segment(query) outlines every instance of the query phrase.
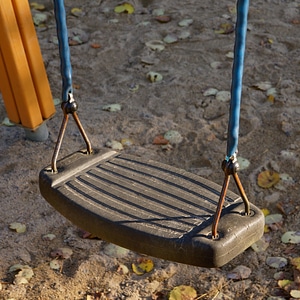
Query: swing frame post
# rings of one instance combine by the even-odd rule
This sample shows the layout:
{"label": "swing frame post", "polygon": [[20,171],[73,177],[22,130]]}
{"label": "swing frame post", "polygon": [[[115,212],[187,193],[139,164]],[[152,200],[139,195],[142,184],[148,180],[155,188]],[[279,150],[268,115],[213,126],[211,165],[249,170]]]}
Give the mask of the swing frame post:
{"label": "swing frame post", "polygon": [[25,130],[26,137],[33,140],[40,141],[47,139],[48,135],[48,130],[45,121],[53,116],[55,112],[55,108],[40,48],[36,34],[28,1],[24,0],[8,0],[4,1],[0,1],[0,70],[1,80],[0,85],[6,110],[10,120],[17,125],[22,126]]}

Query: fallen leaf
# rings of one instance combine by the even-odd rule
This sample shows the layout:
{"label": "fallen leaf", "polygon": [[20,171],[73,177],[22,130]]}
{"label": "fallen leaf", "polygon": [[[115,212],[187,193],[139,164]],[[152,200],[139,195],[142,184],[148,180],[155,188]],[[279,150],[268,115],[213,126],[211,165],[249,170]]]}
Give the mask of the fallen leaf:
{"label": "fallen leaf", "polygon": [[231,97],[231,92],[229,91],[219,91],[216,95],[216,99],[217,101],[226,102],[230,101]]}
{"label": "fallen leaf", "polygon": [[261,210],[265,217],[270,214],[270,211],[266,208],[265,208],[261,209]]}
{"label": "fallen leaf", "polygon": [[164,50],[165,48],[163,41],[157,40],[152,40],[147,42],[146,41],[145,45],[152,50],[156,51],[160,51],[159,52]]}
{"label": "fallen leaf", "polygon": [[72,249],[65,247],[60,247],[62,248],[58,248],[52,251],[51,250],[50,256],[54,258],[56,258],[67,259],[71,257],[73,253]]}
{"label": "fallen leaf", "polygon": [[222,23],[219,27],[219,29],[214,31],[215,33],[220,34],[229,34],[234,32],[234,25],[231,23]]}
{"label": "fallen leaf", "polygon": [[121,111],[122,108],[121,105],[116,103],[117,104],[109,104],[102,106],[102,110],[104,111],[113,112]]}
{"label": "fallen leaf", "polygon": [[156,16],[155,18],[158,22],[163,23],[167,23],[171,21],[171,17],[170,16],[162,15],[158,15],[160,16]]}
{"label": "fallen leaf", "polygon": [[10,267],[9,270],[10,274],[12,272],[19,271],[15,276],[14,284],[27,284],[32,277],[33,277],[34,273],[31,267],[27,265],[26,265],[17,264]]}
{"label": "fallen leaf", "polygon": [[135,10],[132,4],[125,2],[124,3],[119,5],[115,7],[114,11],[117,13],[122,13],[124,12],[130,14],[134,13]]}
{"label": "fallen leaf", "polygon": [[118,267],[117,272],[121,275],[125,275],[129,273],[129,270],[127,266],[123,264],[120,264]]}
{"label": "fallen leaf", "polygon": [[283,220],[283,216],[280,214],[270,214],[266,216],[265,219],[265,224],[270,225],[268,224],[281,223]]}
{"label": "fallen leaf", "polygon": [[178,144],[182,142],[183,138],[182,136],[178,131],[174,130],[171,130],[167,131],[164,135],[164,139],[168,140],[170,142],[168,143],[174,144]]}
{"label": "fallen leaf", "polygon": [[130,92],[135,92],[139,90],[139,84],[135,83],[132,83],[128,85],[128,88]]}
{"label": "fallen leaf", "polygon": [[282,279],[284,280],[279,280],[277,283],[280,288],[284,289],[293,282],[293,281],[286,279]]}
{"label": "fallen leaf", "polygon": [[61,268],[61,263],[56,259],[55,259],[51,261],[50,262],[49,264],[51,269],[56,270],[60,270]]}
{"label": "fallen leaf", "polygon": [[83,13],[82,9],[75,7],[71,9],[71,14],[77,17],[79,17],[83,15]]}
{"label": "fallen leaf", "polygon": [[165,10],[161,8],[157,8],[153,10],[152,13],[153,16],[161,16],[165,15]]}
{"label": "fallen leaf", "polygon": [[263,252],[268,248],[269,244],[264,238],[262,238],[256,242],[255,243],[251,245],[251,248],[256,252]]}
{"label": "fallen leaf", "polygon": [[285,233],[284,233],[281,238],[281,241],[284,243],[296,244],[300,243],[300,231],[289,231]]}
{"label": "fallen leaf", "polygon": [[154,264],[152,260],[147,258],[141,258],[139,259],[138,260],[138,264],[134,264],[133,262],[132,266],[133,272],[138,275],[142,275],[149,272],[153,270],[154,266]]}
{"label": "fallen leaf", "polygon": [[300,290],[291,290],[290,293],[291,296],[296,299],[300,299]]}
{"label": "fallen leaf", "polygon": [[36,10],[41,10],[39,11],[45,10],[45,6],[42,4],[35,2],[31,2],[30,5],[30,7]]}
{"label": "fallen leaf", "polygon": [[169,300],[192,300],[196,298],[197,297],[197,293],[195,289],[193,287],[184,285],[180,285],[172,289],[169,295]]}
{"label": "fallen leaf", "polygon": [[238,265],[240,266],[235,267],[232,271],[227,274],[227,278],[230,279],[236,280],[240,280],[249,278],[249,277],[251,273],[251,269],[249,267],[242,265]]}
{"label": "fallen leaf", "polygon": [[40,26],[41,24],[46,22],[48,18],[47,14],[43,13],[35,13],[33,16],[33,21],[36,26]]}
{"label": "fallen leaf", "polygon": [[158,82],[162,81],[163,77],[161,74],[156,72],[151,71],[147,73],[147,77],[152,83],[157,82]]}
{"label": "fallen leaf", "polygon": [[22,233],[26,232],[26,225],[18,222],[14,222],[10,224],[9,227],[12,230],[16,231],[18,233]]}
{"label": "fallen leaf", "polygon": [[275,269],[281,268],[287,265],[287,263],[288,263],[286,258],[282,257],[267,257],[266,262],[266,264],[273,268],[277,268]]}
{"label": "fallen leaf", "polygon": [[16,125],[16,124],[11,122],[8,117],[5,117],[2,122],[2,125],[9,127],[17,126]]}
{"label": "fallen leaf", "polygon": [[267,82],[260,82],[253,85],[253,87],[257,89],[262,91],[266,91],[270,89],[271,87],[272,89],[272,84],[270,82],[266,81]]}
{"label": "fallen leaf", "polygon": [[114,140],[110,140],[106,142],[106,147],[110,148],[114,150],[123,150],[124,148],[122,144],[118,141]]}
{"label": "fallen leaf", "polygon": [[42,239],[45,241],[51,241],[55,239],[56,238],[55,234],[53,234],[49,233],[51,234],[46,234],[42,236]]}
{"label": "fallen leaf", "polygon": [[121,144],[125,147],[129,147],[133,145],[134,143],[132,142],[134,141],[128,138],[122,138],[121,140]]}
{"label": "fallen leaf", "polygon": [[247,159],[242,157],[238,157],[237,160],[237,161],[239,165],[239,170],[243,170],[248,168],[250,165],[250,161]]}
{"label": "fallen leaf", "polygon": [[8,271],[9,273],[17,271],[22,269],[23,267],[24,269],[24,265],[20,264],[16,264],[12,266],[11,266]]}
{"label": "fallen leaf", "polygon": [[79,233],[82,238],[85,239],[99,239],[98,237],[91,233],[87,231],[80,229],[80,233]]}
{"label": "fallen leaf", "polygon": [[155,137],[153,141],[153,144],[156,145],[165,145],[169,143],[170,142],[161,135],[159,135]]}
{"label": "fallen leaf", "polygon": [[168,35],[164,37],[163,41],[167,44],[170,44],[174,43],[178,41],[178,37],[174,34],[168,34]]}
{"label": "fallen leaf", "polygon": [[215,96],[219,91],[215,88],[210,88],[206,89],[203,93],[203,96],[207,97],[210,96]]}
{"label": "fallen leaf", "polygon": [[184,19],[182,20],[177,24],[181,27],[187,27],[191,25],[192,23],[193,25],[194,20],[192,19]]}
{"label": "fallen leaf", "polygon": [[265,170],[267,171],[261,171],[263,172],[259,173],[257,181],[258,185],[259,186],[263,188],[270,188],[275,185],[280,181],[280,177],[279,173],[269,170]]}
{"label": "fallen leaf", "polygon": [[300,257],[294,257],[296,258],[292,258],[290,262],[292,265],[296,267],[296,269],[300,270]]}
{"label": "fallen leaf", "polygon": [[105,245],[103,251],[107,256],[117,258],[123,258],[129,255],[129,250],[125,248],[110,243]]}
{"label": "fallen leaf", "polygon": [[101,45],[98,43],[93,43],[89,46],[91,46],[91,48],[96,49],[101,48]]}

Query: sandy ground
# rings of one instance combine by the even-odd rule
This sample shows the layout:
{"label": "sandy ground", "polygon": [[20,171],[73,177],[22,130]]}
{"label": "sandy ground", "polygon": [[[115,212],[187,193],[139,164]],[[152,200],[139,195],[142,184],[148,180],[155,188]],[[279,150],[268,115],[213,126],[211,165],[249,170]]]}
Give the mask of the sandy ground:
{"label": "sandy ground", "polygon": [[[130,267],[142,255],[129,251],[108,251],[108,242],[82,238],[79,230],[54,210],[39,194],[38,172],[50,162],[62,116],[59,106],[53,119],[47,122],[50,133],[48,141],[35,143],[25,139],[24,130],[18,127],[0,126],[0,191],[1,199],[0,222],[0,299],[164,299],[173,288],[180,285],[190,285],[197,291],[198,299],[267,299],[272,296],[282,296],[276,299],[290,299],[289,293],[279,288],[274,275],[280,269],[271,267],[265,262],[268,257],[280,256],[289,260],[300,255],[299,245],[282,244],[281,237],[285,231],[299,231],[299,189],[300,109],[298,97],[300,93],[299,76],[300,63],[299,36],[300,21],[299,12],[300,1],[260,0],[250,2],[249,20],[241,115],[239,156],[250,161],[250,166],[239,173],[250,200],[259,207],[283,215],[283,220],[263,236],[270,246],[265,250],[257,253],[250,248],[222,268],[208,269],[174,263],[154,258],[154,270],[142,276],[137,276]],[[66,1],[69,28],[83,43],[71,47],[73,69],[74,95],[79,105],[79,115],[94,147],[103,148],[109,140],[129,139],[134,142],[122,151],[144,156],[185,169],[222,184],[223,176],[220,166],[226,151],[226,135],[228,115],[228,103],[203,94],[209,88],[225,91],[230,91],[232,59],[230,55],[234,44],[234,33],[221,34],[215,32],[223,24],[233,24],[235,20],[234,1],[194,0],[134,1],[135,13],[130,15],[113,13],[118,1],[96,0],[85,1]],[[46,6],[47,28],[38,28],[38,35],[54,99],[60,97],[59,58],[55,36],[55,26],[51,1],[40,0]],[[82,147],[83,142],[75,125],[71,121],[61,150],[60,157]],[[183,136],[182,141],[166,151],[152,143],[154,138],[170,130],[176,130]],[[280,173],[283,179],[273,188],[261,189],[257,183],[257,174],[266,169]],[[56,271],[50,268],[50,252],[62,246],[73,250],[71,257],[59,262],[62,268]],[[9,272],[9,268],[16,264],[28,265],[34,273],[28,284],[16,284],[15,272]],[[189,36],[170,44],[165,43],[165,49],[160,52],[149,49],[144,43],[153,40],[161,40],[169,34],[179,36],[184,33]],[[242,280],[228,280],[228,274],[239,264],[250,268],[251,274]],[[156,21],[154,13],[157,8],[163,9],[172,20],[164,24]],[[294,279],[294,267],[289,263],[281,269],[284,279]],[[257,88],[257,84],[270,81],[270,87],[276,89],[277,94],[268,98],[266,88]],[[18,233],[8,228],[13,221],[27,225],[25,233]],[[145,74],[153,70],[163,76],[163,81],[151,83]],[[103,105],[119,103],[123,110],[116,112],[107,112],[102,109]],[[180,27],[177,23],[185,19],[193,19],[193,23],[186,27]],[[0,101],[0,120],[6,116],[4,105]],[[70,10],[76,6],[83,11],[75,17]],[[129,274],[120,273],[120,264],[129,267]],[[50,233],[57,237],[50,241],[41,238]],[[138,85],[136,92],[130,90]]]}

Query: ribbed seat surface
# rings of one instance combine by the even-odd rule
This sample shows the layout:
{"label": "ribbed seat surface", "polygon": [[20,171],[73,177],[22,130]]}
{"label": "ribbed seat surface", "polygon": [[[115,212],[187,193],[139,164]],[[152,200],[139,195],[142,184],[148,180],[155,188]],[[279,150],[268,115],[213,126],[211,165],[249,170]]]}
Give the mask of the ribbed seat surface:
{"label": "ribbed seat surface", "polygon": [[261,213],[255,206],[251,206],[253,214],[249,217],[243,215],[244,206],[239,196],[231,192],[227,193],[222,216],[219,227],[220,240],[211,240],[211,226],[221,190],[221,186],[186,171],[153,161],[114,152],[96,152],[91,155],[87,155],[82,152],[78,152],[58,162],[59,173],[55,174],[45,169],[40,172],[40,186],[41,192],[45,199],[67,218],[77,225],[108,241],[136,251],[163,258],[180,262],[209,267],[222,265],[244,250],[262,236],[263,218]]}

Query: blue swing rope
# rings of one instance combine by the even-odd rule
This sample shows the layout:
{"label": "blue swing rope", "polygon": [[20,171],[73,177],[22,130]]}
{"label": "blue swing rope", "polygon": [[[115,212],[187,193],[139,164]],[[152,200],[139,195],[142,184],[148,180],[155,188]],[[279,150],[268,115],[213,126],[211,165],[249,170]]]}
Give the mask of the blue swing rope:
{"label": "blue swing rope", "polygon": [[62,86],[62,101],[66,103],[69,99],[69,95],[73,93],[72,82],[72,68],[71,64],[69,44],[68,37],[68,33],[66,19],[66,14],[65,9],[64,0],[54,0],[54,8],[56,20],[57,35],[59,44],[59,50],[61,58],[61,64]]}
{"label": "blue swing rope", "polygon": [[249,0],[238,0],[237,5],[237,17],[235,33],[234,59],[232,75],[231,96],[230,108],[229,115],[228,134],[227,145],[227,152],[226,161],[228,161],[233,158],[234,158],[237,152],[239,132],[240,106],[241,102],[242,84],[244,61],[245,47],[246,43],[247,23],[247,18],[249,6]]}
{"label": "blue swing rope", "polygon": [[[231,96],[229,115],[226,162],[233,158],[234,158],[237,152],[239,132],[240,106],[241,102],[243,72],[247,27],[247,19],[249,4],[249,0],[237,0],[237,18],[235,34],[234,58],[232,75]],[[62,92],[62,101],[67,102],[73,91],[72,84],[72,70],[70,56],[70,52],[68,40],[68,32],[66,22],[66,15],[65,11],[64,0],[54,0],[54,6],[56,21],[57,34],[59,42],[59,47],[61,58]]]}

